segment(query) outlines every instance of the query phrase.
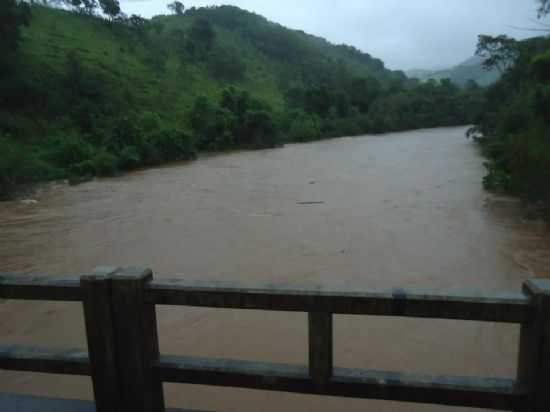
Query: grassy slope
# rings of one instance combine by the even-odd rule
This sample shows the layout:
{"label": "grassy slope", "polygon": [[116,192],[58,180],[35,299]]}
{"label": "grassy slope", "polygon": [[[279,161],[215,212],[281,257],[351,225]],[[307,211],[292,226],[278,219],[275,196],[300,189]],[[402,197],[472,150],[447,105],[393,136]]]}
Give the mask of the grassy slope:
{"label": "grassy slope", "polygon": [[[203,93],[214,92],[212,82],[201,77],[202,73],[197,70],[190,70],[195,80],[192,84],[186,84],[181,68],[178,64],[170,60],[166,65],[166,73],[162,77],[153,72],[148,64],[148,50],[144,44],[120,36],[101,20],[68,12],[40,7],[34,7],[32,23],[28,29],[23,29],[23,40],[21,50],[23,60],[32,79],[47,84],[52,76],[63,74],[66,69],[67,54],[75,53],[87,69],[101,76],[110,88],[116,88],[120,90],[131,91],[132,96],[142,108],[152,107],[169,109],[170,112],[185,111],[190,105],[194,94],[192,89],[199,90]],[[185,87],[185,93],[181,92]]]}
{"label": "grassy slope", "polygon": [[[173,42],[170,36],[174,29],[188,30],[196,16],[159,16],[153,20],[164,25],[160,35],[149,30],[145,40],[130,36],[122,36],[105,22],[99,19],[42,7],[34,7],[32,24],[23,31],[22,58],[30,79],[46,88],[55,74],[61,76],[66,69],[67,54],[75,52],[86,68],[100,75],[110,89],[129,93],[142,110],[153,109],[171,117],[178,117],[185,127],[184,113],[189,109],[196,96],[202,95],[217,101],[221,89],[227,86],[227,82],[218,81],[210,75],[204,64],[187,61],[165,44]],[[230,49],[236,51],[247,67],[245,78],[237,85],[267,103],[276,111],[283,108],[283,88],[302,83],[302,74],[292,63],[266,56],[236,28],[230,29],[221,26],[212,20],[217,36],[217,47]],[[239,10],[248,20],[255,22],[252,30],[268,28],[291,36],[302,49],[301,53],[314,61],[333,63],[339,60],[345,63],[357,75],[390,76],[391,72],[384,69],[365,62],[345,49],[299,31],[291,31],[269,22],[261,17]],[[54,126],[47,117],[41,118],[40,113],[33,113],[31,134],[51,133]],[[150,52],[161,48],[165,50],[159,69],[159,57]],[[215,16],[215,10],[205,11]],[[25,117],[28,113],[16,114]]]}

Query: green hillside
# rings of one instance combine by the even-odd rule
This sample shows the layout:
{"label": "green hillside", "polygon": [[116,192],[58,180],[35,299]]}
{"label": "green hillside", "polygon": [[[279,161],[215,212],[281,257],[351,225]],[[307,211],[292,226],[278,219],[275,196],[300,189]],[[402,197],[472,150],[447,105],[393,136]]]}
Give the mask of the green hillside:
{"label": "green hillside", "polygon": [[448,78],[454,83],[462,87],[464,87],[471,79],[481,86],[488,86],[496,82],[500,77],[500,73],[497,69],[485,70],[482,65],[483,59],[477,56],[473,56],[460,64],[447,69],[439,70],[430,70],[414,69],[406,72],[407,76],[411,78],[416,78],[422,81],[426,81],[430,79],[439,80]]}
{"label": "green hillside", "polygon": [[[293,86],[324,81],[336,81],[335,65],[342,64],[337,68],[358,75],[400,79],[401,75],[385,70],[382,62],[346,46],[333,46],[321,39],[285,29],[251,13],[232,7],[190,10],[183,16],[158,16],[139,30],[124,26],[109,25],[102,19],[44,7],[33,7],[32,24],[22,30],[21,67],[25,69],[26,80],[46,93],[50,87],[59,87],[59,78],[64,77],[69,64],[78,62],[84,74],[90,74],[110,98],[125,98],[125,92],[142,107],[153,108],[160,114],[170,117],[190,109],[196,96],[206,96],[215,101],[221,89],[230,83],[249,91],[278,111],[284,107],[284,91]],[[201,56],[193,57],[186,48],[191,27],[201,17],[208,18],[217,34],[212,57],[207,60]],[[13,119],[3,119],[2,127],[9,132],[23,135],[50,132],[63,125],[50,123],[50,112],[40,111],[32,124],[17,124],[17,114],[25,117],[26,113],[16,113]],[[242,73],[225,73],[233,65],[243,65]],[[187,126],[186,118],[181,117],[182,126]],[[111,93],[123,94],[114,97]]]}
{"label": "green hillside", "polygon": [[305,141],[328,137],[470,123],[483,101],[480,90],[460,90],[449,83],[423,84],[407,79],[404,73],[387,70],[381,61],[350,46],[331,44],[323,39],[283,27],[262,17],[231,6],[187,9],[184,14],[157,16],[150,20],[120,14],[108,20],[82,11],[69,11],[6,0],[0,4],[0,18],[12,23],[6,26],[13,41],[1,43],[5,57],[0,74],[0,187],[0,197],[21,183],[68,177],[74,180],[169,161],[192,158],[198,151],[270,147],[293,141]]}

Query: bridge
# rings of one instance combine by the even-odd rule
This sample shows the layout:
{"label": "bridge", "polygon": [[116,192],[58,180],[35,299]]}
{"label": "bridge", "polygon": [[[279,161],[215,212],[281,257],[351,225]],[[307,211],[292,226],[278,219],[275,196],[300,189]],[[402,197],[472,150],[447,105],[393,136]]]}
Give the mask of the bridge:
{"label": "bridge", "polygon": [[[548,412],[550,408],[550,391],[547,384],[550,374],[550,280],[534,279],[524,283],[522,293],[503,294],[434,292],[397,289],[374,291],[330,290],[322,286],[306,288],[269,284],[249,284],[179,280],[154,280],[151,269],[99,267],[93,273],[69,277],[56,277],[41,275],[0,274],[0,299],[82,302],[89,351],[7,345],[0,346],[0,369],[46,373],[89,376],[92,380],[95,402],[78,404],[56,400],[47,400],[8,394],[0,394],[0,409],[5,410],[19,399],[21,407],[12,411],[34,411],[38,402],[60,412],[72,410],[106,412],[166,412],[163,390],[164,382],[243,388],[317,395],[468,407],[523,412]],[[467,377],[419,375],[391,372],[336,368],[333,364],[333,314],[413,317],[521,324],[517,374],[515,378]],[[193,358],[160,354],[155,305],[303,312],[308,313],[309,343],[309,363],[304,366],[222,359]]]}

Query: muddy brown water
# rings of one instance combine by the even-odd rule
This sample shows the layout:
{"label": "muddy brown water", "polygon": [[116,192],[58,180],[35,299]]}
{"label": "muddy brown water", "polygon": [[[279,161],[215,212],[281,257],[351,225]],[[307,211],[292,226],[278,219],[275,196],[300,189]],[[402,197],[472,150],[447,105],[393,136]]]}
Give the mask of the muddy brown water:
{"label": "muddy brown water", "polygon": [[[87,272],[98,265],[145,265],[153,268],[156,277],[223,280],[319,283],[360,289],[394,287],[472,289],[491,291],[519,291],[523,280],[531,276],[546,276],[550,267],[550,248],[541,225],[523,222],[514,200],[491,197],[481,189],[482,162],[473,143],[464,137],[465,128],[446,128],[385,135],[337,139],[308,144],[289,145],[280,149],[220,155],[75,186],[53,185],[36,194],[37,203],[16,201],[0,203],[0,270],[64,274]],[[518,327],[486,323],[345,316],[335,316],[335,360],[336,366],[473,376],[514,377],[517,351]],[[305,314],[158,307],[162,353],[293,363],[307,362],[307,322]],[[354,400],[185,385],[164,385],[168,405],[226,411],[446,411],[467,409],[362,400]],[[0,303],[0,343],[85,347],[82,313],[79,304],[11,302]],[[91,399],[91,384],[87,378],[0,372],[0,391]]]}

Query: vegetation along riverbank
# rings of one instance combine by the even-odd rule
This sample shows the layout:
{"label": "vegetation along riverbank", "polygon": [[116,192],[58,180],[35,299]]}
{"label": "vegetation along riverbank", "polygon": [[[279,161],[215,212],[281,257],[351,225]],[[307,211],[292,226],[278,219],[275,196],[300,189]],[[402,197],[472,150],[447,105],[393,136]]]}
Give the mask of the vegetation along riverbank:
{"label": "vegetation along riverbank", "polygon": [[[550,42],[548,25],[541,25],[533,30],[540,30],[543,35],[519,42],[505,36],[491,37],[481,35],[477,53],[486,58],[485,63],[486,68],[499,68],[503,73],[502,79],[488,88],[484,105],[480,113],[478,124],[472,132],[488,160],[486,164],[488,173],[484,180],[486,188],[515,195],[532,205],[550,219]],[[539,18],[542,19],[550,14],[550,0],[540,0]]]}

